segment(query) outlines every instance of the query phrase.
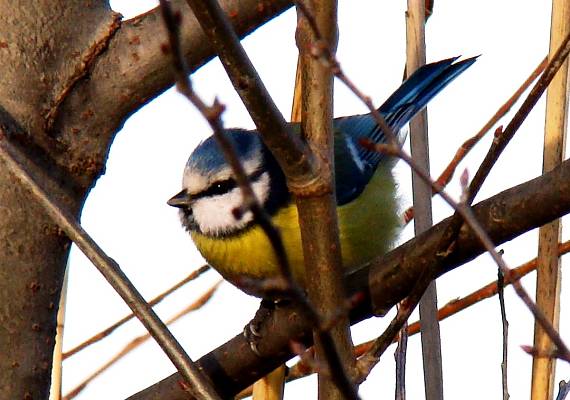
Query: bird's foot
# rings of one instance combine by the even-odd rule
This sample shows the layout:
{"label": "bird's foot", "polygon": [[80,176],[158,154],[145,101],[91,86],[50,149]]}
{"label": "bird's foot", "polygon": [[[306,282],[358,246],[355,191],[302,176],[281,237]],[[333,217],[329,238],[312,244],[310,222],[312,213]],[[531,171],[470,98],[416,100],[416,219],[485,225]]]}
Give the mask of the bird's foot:
{"label": "bird's foot", "polygon": [[244,327],[243,334],[251,349],[256,355],[261,357],[258,346],[259,343],[262,338],[263,325],[268,321],[273,311],[289,301],[285,300],[262,299],[260,306],[252,320]]}

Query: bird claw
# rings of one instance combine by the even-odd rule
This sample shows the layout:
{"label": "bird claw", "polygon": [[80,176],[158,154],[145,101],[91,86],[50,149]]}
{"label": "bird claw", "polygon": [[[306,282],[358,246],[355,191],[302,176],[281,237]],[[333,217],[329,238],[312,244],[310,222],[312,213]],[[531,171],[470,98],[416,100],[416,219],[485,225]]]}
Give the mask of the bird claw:
{"label": "bird claw", "polygon": [[263,336],[261,332],[263,325],[268,319],[275,307],[275,302],[271,300],[262,299],[260,306],[252,320],[244,327],[243,334],[253,353],[260,357],[261,355],[258,346]]}
{"label": "bird claw", "polygon": [[243,334],[245,338],[249,345],[252,352],[259,357],[261,357],[261,354],[258,348],[258,343],[261,338],[261,336],[257,330],[257,328],[253,322],[253,320],[244,327]]}

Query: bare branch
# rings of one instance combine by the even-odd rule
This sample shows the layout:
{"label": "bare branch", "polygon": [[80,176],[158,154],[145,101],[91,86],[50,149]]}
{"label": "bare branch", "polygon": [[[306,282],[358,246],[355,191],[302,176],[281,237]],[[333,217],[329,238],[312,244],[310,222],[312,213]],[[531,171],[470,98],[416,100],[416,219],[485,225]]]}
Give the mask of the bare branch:
{"label": "bare branch", "polygon": [[[136,316],[132,313],[122,318],[108,327],[97,333],[83,342],[62,354],[62,359],[64,360],[74,355],[89,346],[98,342],[107,337],[118,328]],[[205,265],[192,272],[185,278],[174,285],[148,302],[151,307],[153,307],[162,301],[162,300],[187,283],[195,279],[211,268],[207,265]]]}
{"label": "bare branch", "polygon": [[[308,295],[311,302],[327,320],[331,320],[336,313],[343,316],[334,318],[337,322],[332,327],[330,333],[334,341],[332,347],[319,332],[315,333],[316,356],[318,360],[326,360],[331,370],[327,373],[319,373],[319,399],[334,399],[357,398],[356,387],[353,380],[355,360],[353,355],[349,321],[345,311],[344,271],[342,264],[334,182],[334,134],[332,126],[333,109],[332,105],[333,89],[333,77],[330,68],[313,57],[312,50],[314,39],[311,24],[305,17],[305,12],[298,9],[298,21],[296,33],[296,39],[301,66],[302,102],[301,131],[305,137],[318,163],[320,191],[312,191],[296,197],[302,242]],[[323,44],[334,54],[337,44],[337,7],[336,0],[313,0],[311,13],[312,21],[323,35]]]}
{"label": "bare branch", "polygon": [[[493,297],[499,293],[498,281],[493,281],[463,297],[461,297],[450,301],[438,310],[438,319],[441,321],[451,316],[455,315],[468,308],[484,300]],[[288,382],[314,373],[311,365],[305,363],[301,360],[290,368],[287,377]],[[520,279],[536,269],[537,259],[535,258],[511,270],[511,279]],[[355,357],[360,357],[369,351],[375,341],[366,341],[355,346]],[[406,332],[408,336],[412,336],[420,332],[420,322],[416,321],[407,325]],[[558,254],[561,256],[570,252],[570,241],[558,244]],[[513,281],[503,280],[504,285],[510,285]]]}
{"label": "bare branch", "polygon": [[397,346],[394,356],[395,358],[396,371],[395,388],[395,400],[406,400],[406,360],[408,336],[407,331],[407,323],[404,324],[398,335]]}
{"label": "bare branch", "polygon": [[[546,56],[527,79],[515,92],[496,112],[475,135],[465,141],[456,152],[453,158],[445,169],[440,175],[436,181],[441,187],[445,188],[452,178],[458,165],[470,151],[491,129],[502,117],[504,117],[520,97],[544,70],[548,61]],[[414,218],[414,210],[411,206],[403,214],[404,223],[408,223]]]}
{"label": "bare branch", "polygon": [[556,398],[556,400],[565,400],[565,399],[570,392],[570,384],[567,382],[563,380],[562,379],[559,383],[559,392]]}
{"label": "bare branch", "polygon": [[403,330],[408,319],[416,307],[419,303],[422,296],[431,281],[426,272],[428,270],[420,272],[422,273],[415,283],[411,292],[404,300],[400,302],[396,315],[384,331],[372,344],[368,352],[358,359],[357,366],[359,373],[359,378],[362,382],[369,375],[372,370],[379,362],[382,355],[387,349],[399,332]]}
{"label": "bare branch", "polygon": [[501,365],[502,387],[503,400],[508,400],[510,396],[508,390],[508,327],[509,325],[506,316],[506,312],[504,294],[504,288],[505,284],[504,275],[500,269],[498,273],[497,285],[501,316],[502,328],[502,360]]}
{"label": "bare branch", "polygon": [[[146,341],[152,337],[147,333],[133,339],[116,354],[110,359],[92,373],[68,393],[64,396],[63,400],[71,400],[81,393],[92,381],[128,354]],[[223,281],[218,281],[205,292],[200,297],[177,313],[166,321],[166,325],[171,325],[189,313],[199,309],[205,305],[212,297],[221,283]]]}
{"label": "bare branch", "polygon": [[523,123],[529,113],[536,104],[560,68],[564,63],[570,51],[570,34],[565,37],[558,49],[550,59],[543,73],[521,106],[505,129],[502,135],[495,138],[494,144],[489,151],[472,181],[469,188],[469,197],[467,204],[472,202],[497,159]]}
{"label": "bare branch", "polygon": [[[216,47],[229,75],[249,110],[257,106],[252,115],[265,142],[276,157],[288,178],[289,186],[304,198],[311,194],[320,194],[323,185],[312,162],[312,158],[298,137],[291,135],[282,117],[278,112],[260,83],[260,81],[227,21],[225,16],[215,1],[188,1]],[[173,54],[179,89],[205,116],[210,124],[227,160],[230,164],[242,191],[245,206],[250,209],[269,239],[277,257],[281,272],[294,299],[304,305],[304,311],[313,322],[326,350],[325,354],[334,380],[349,398],[357,398],[343,371],[343,365],[337,353],[330,333],[324,330],[319,313],[306,299],[302,290],[293,280],[279,231],[275,228],[256,198],[248,182],[247,177],[229,142],[225,137],[219,117],[220,107],[208,107],[193,93],[180,52],[179,47],[176,23],[168,13],[168,2],[161,1]],[[275,110],[276,116],[269,112]]]}
{"label": "bare branch", "polygon": [[[410,293],[417,279],[425,269],[433,269],[439,276],[473,259],[485,250],[469,229],[461,229],[455,244],[443,258],[436,253],[452,217],[449,217],[422,234],[370,263],[349,276],[347,282],[349,293],[359,293],[360,301],[351,312],[351,322],[355,323],[371,316],[373,310],[388,310]],[[262,339],[257,345],[262,357],[252,352],[241,333],[199,360],[200,366],[222,391],[224,397],[232,396],[275,368],[293,355],[290,348],[291,339],[309,346],[311,342],[310,334],[312,327],[299,308],[292,305],[274,311],[261,329]],[[570,212],[570,161],[566,161],[558,168],[551,172],[498,194],[474,206],[473,210],[480,222],[496,244],[504,243],[523,233]],[[179,386],[180,376],[176,374],[133,396],[130,400],[149,400],[159,398],[167,400],[184,398]],[[551,204],[550,208],[542,205]]]}
{"label": "bare branch", "polygon": [[[109,42],[106,50],[98,55],[88,72],[89,79],[80,79],[59,103],[57,115],[52,124],[60,145],[66,150],[61,156],[62,165],[73,166],[72,174],[82,187],[89,189],[93,184],[93,180],[100,174],[106,160],[109,148],[117,132],[127,118],[143,105],[173,85],[175,79],[170,60],[163,56],[161,49],[164,39],[164,30],[159,7],[122,23]],[[233,0],[220,0],[221,5],[232,16],[231,21],[240,37],[244,37],[274,17],[292,6],[291,0],[260,1],[256,0],[240,0],[239,5]],[[182,9],[181,40],[182,54],[193,72],[215,56],[212,46],[183,0],[174,0],[177,9]],[[77,139],[80,131],[82,140]]]}
{"label": "bare branch", "polygon": [[[427,286],[419,304],[419,311],[421,323],[421,342],[425,395],[427,400],[443,400],[443,379],[440,329],[437,317],[437,290],[436,281],[432,280]],[[408,0],[406,16],[406,73],[410,75],[426,63],[425,24],[425,0]],[[410,122],[410,149],[411,155],[418,167],[429,175],[430,171],[427,109],[423,108]],[[412,172],[412,188],[413,206],[415,211],[414,230],[416,235],[426,230],[433,225],[431,197],[433,193],[429,185],[420,178],[416,173]]]}
{"label": "bare branch", "polygon": [[[561,266],[556,247],[562,235],[562,220],[556,220],[539,228],[538,249],[538,264],[536,280],[536,293],[535,297],[537,306],[556,329],[558,329],[560,316]],[[569,90],[569,63],[567,59],[549,85],[546,96],[546,118],[544,132],[543,157],[543,173],[560,164],[565,157],[568,118]],[[531,385],[531,400],[549,400],[553,398],[555,385],[555,373],[556,359],[533,358]],[[550,56],[556,51],[564,37],[570,35],[570,2],[563,0],[552,0],[552,9],[550,34]],[[553,344],[548,335],[541,326],[535,323],[534,330],[534,346],[539,349],[546,350],[552,349]]]}
{"label": "bare branch", "polygon": [[279,163],[287,178],[291,190],[295,191],[295,187],[309,185],[317,179],[315,166],[311,155],[299,136],[292,133],[283,117],[273,102],[242,47],[237,36],[228,21],[217,1],[207,0],[188,0],[202,27],[216,51],[229,77],[256,125],[263,140]]}
{"label": "bare branch", "polygon": [[[251,210],[257,223],[261,226],[270,242],[275,253],[281,274],[285,281],[286,290],[295,292],[300,299],[305,297],[301,289],[294,282],[280,232],[272,223],[269,217],[259,202],[252,188],[244,168],[238,158],[230,138],[225,134],[220,116],[225,107],[215,100],[212,106],[207,106],[193,90],[186,64],[181,52],[179,32],[179,24],[169,2],[165,0],[160,0],[164,23],[167,29],[170,46],[168,50],[171,54],[177,80],[177,88],[201,113],[208,122],[219,145],[235,176],[241,190],[243,206],[246,210]],[[245,211],[243,210],[236,210],[236,218]]]}
{"label": "bare branch", "polygon": [[194,365],[181,346],[131,283],[115,261],[107,255],[103,251],[83,229],[69,212],[57,205],[30,175],[23,169],[21,160],[26,157],[8,142],[6,135],[2,129],[0,133],[0,156],[10,171],[20,182],[38,201],[52,220],[57,223],[60,227],[96,267],[132,310],[184,377],[198,394],[213,399],[217,398],[214,391],[209,386],[209,382]]}

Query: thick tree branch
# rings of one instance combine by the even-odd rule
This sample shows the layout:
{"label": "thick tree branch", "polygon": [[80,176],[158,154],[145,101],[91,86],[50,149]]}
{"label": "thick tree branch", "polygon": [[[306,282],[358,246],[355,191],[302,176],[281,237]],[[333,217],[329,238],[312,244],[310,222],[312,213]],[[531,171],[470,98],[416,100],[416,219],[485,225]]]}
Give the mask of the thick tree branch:
{"label": "thick tree branch", "polygon": [[[379,313],[386,312],[409,293],[418,277],[428,268],[435,268],[439,276],[473,259],[484,251],[477,237],[464,225],[460,230],[456,244],[445,257],[435,254],[450,221],[450,217],[362,269],[349,276],[350,293],[360,293],[362,300],[353,311],[351,316],[353,324],[372,315],[372,297]],[[570,161],[566,161],[558,168],[547,174],[507,190],[474,206],[473,210],[478,220],[494,242],[498,245],[570,212]],[[289,348],[290,339],[310,344],[310,324],[300,318],[297,310],[283,308],[275,312],[271,317],[258,348],[262,356],[254,355],[241,334],[197,361],[218,387],[223,386],[222,396],[233,395],[293,355]],[[174,375],[131,397],[131,400],[149,400],[155,398],[166,400],[183,399],[178,383],[179,377]]]}
{"label": "thick tree branch", "polygon": [[[311,154],[298,135],[292,133],[267,92],[217,1],[188,0],[200,23],[217,52],[236,90],[250,113],[263,139],[275,156],[286,174],[289,185],[294,192],[299,192],[298,201],[302,202],[309,201],[320,204],[323,196],[328,196],[334,202],[334,192],[331,186],[331,168],[325,171],[317,169]],[[347,357],[339,358],[328,332],[323,331],[320,314],[323,315],[323,308],[319,309],[320,313],[316,313],[299,290],[294,290],[295,300],[303,303],[308,314],[312,316],[319,341],[327,351],[322,351],[330,367],[330,372],[344,392],[344,397],[355,398],[356,394],[343,371],[344,358],[352,357],[352,345],[349,341],[345,347]],[[320,70],[318,76],[328,76],[328,96],[329,110],[324,114],[329,126],[332,119],[331,94],[332,76],[329,70],[315,63]],[[280,262],[282,277],[290,277],[290,269],[284,267],[287,263],[285,257],[279,257],[282,252],[281,240],[272,243]],[[323,254],[331,254],[330,248],[334,247],[339,248],[337,229],[332,231],[336,238],[336,246],[323,241],[318,242]],[[258,221],[270,238],[279,233],[269,234],[268,228],[274,229],[261,215],[261,210],[254,212]],[[342,291],[342,279],[338,275],[335,289],[328,288],[327,292],[338,296]],[[299,206],[301,222],[310,218],[303,218],[303,211],[308,212],[311,218],[317,213],[314,207],[310,208]],[[225,157],[230,161],[234,160],[232,167],[238,178],[241,167],[229,151]],[[305,239],[303,243],[310,243],[311,255],[305,258],[321,264],[323,259],[313,258],[315,243]],[[218,141],[223,141],[221,125],[213,126]],[[332,151],[325,151],[325,160],[320,160],[322,165],[330,165],[326,159],[332,157]],[[313,232],[309,232],[308,237],[317,238],[323,231],[322,227]],[[328,144],[332,144],[329,127],[325,132]],[[347,337],[348,323],[346,322],[343,337]],[[302,225],[302,232],[306,239],[307,235],[303,228],[312,224]],[[337,258],[337,265],[340,265],[339,253],[334,253]],[[338,305],[331,310],[343,309],[343,305]],[[248,192],[244,184],[240,184],[244,193]],[[336,16],[336,9],[329,6],[322,9],[333,9]],[[330,313],[331,305],[324,304]],[[341,294],[338,301],[343,302],[344,298]],[[188,92],[183,90],[187,97],[192,98]],[[297,288],[291,281],[289,287]],[[315,304],[322,305],[323,301],[316,301]],[[326,173],[326,180],[320,175]],[[330,213],[325,220],[331,220]],[[331,222],[326,222],[327,227],[331,226]],[[317,276],[323,276],[321,271]],[[314,114],[321,115],[322,111]],[[210,123],[215,122],[208,118]],[[334,33],[336,38],[336,27]]]}
{"label": "thick tree branch", "polygon": [[[69,168],[82,187],[89,188],[100,173],[106,159],[109,147],[116,133],[129,115],[172,85],[176,79],[169,58],[164,56],[160,48],[168,42],[158,8],[123,23],[110,42],[106,51],[100,55],[90,71],[88,78],[78,82],[59,107],[58,116],[53,123],[53,132],[57,132],[58,142],[66,151],[61,162]],[[231,17],[232,23],[238,35],[243,37],[291,6],[291,1],[279,0],[223,0],[221,5]],[[190,70],[194,71],[215,56],[212,46],[183,0],[173,2],[181,12],[181,46]]]}
{"label": "thick tree branch", "polygon": [[[0,0],[0,52],[2,59],[0,66],[0,127],[5,128],[17,126],[10,138],[11,142],[18,145],[45,177],[42,182],[56,181],[67,192],[60,196],[50,189],[50,193],[77,217],[87,193],[102,172],[114,136],[129,114],[170,86],[175,79],[168,60],[161,54],[161,46],[166,40],[157,10],[121,24],[106,0],[71,0],[63,2],[25,0],[16,2]],[[29,199],[29,193],[18,184],[0,161],[0,302],[3,306],[0,320],[0,362],[0,398],[47,398],[58,303],[70,242],[39,205]],[[291,2],[280,0],[224,0],[239,36],[243,36],[290,6]],[[196,21],[187,13],[183,25],[184,51],[193,70],[213,57],[213,52]]]}
{"label": "thick tree branch", "polygon": [[[106,44],[116,25],[116,16],[105,1],[92,1],[87,5],[84,1],[76,0],[61,2],[24,0],[16,2],[0,0],[0,53],[2,60],[0,65],[0,127],[10,131],[15,144],[33,158],[33,168],[45,183],[61,185],[65,193],[51,192],[76,215],[80,208],[80,195],[56,160],[59,149],[57,141],[44,131],[46,113],[55,105],[84,69]],[[32,398],[42,399],[48,396],[58,304],[70,242],[61,231],[45,214],[41,207],[29,198],[29,193],[20,186],[5,166],[4,162],[0,162],[0,305],[0,355],[0,399]]]}
{"label": "thick tree branch", "polygon": [[178,342],[122,271],[117,263],[104,252],[82,228],[68,210],[64,209],[51,197],[46,192],[22,165],[31,163],[26,161],[26,156],[8,142],[6,133],[0,129],[0,159],[21,185],[32,194],[33,198],[43,207],[45,212],[58,226],[62,231],[66,233],[97,268],[105,278],[113,287],[161,347],[184,377],[185,381],[191,385],[190,391],[206,399],[217,399],[216,394],[205,377],[199,371]]}
{"label": "thick tree branch", "polygon": [[[358,398],[354,381],[354,370],[355,362],[348,318],[344,311],[345,293],[334,182],[334,135],[332,125],[333,74],[331,69],[313,56],[312,51],[314,35],[309,22],[302,9],[297,8],[298,20],[296,35],[297,46],[299,51],[302,108],[301,130],[318,162],[319,171],[317,185],[321,190],[298,194],[296,201],[303,248],[307,290],[310,301],[326,320],[336,319],[338,321],[330,328],[330,335],[325,336],[315,329],[314,336],[317,360],[320,364],[326,359],[329,371],[321,369],[318,378],[318,399],[351,399]],[[323,45],[329,48],[334,55],[338,40],[337,15],[337,5],[335,0],[312,0],[312,14],[315,23],[322,34]]]}
{"label": "thick tree branch", "polygon": [[228,76],[252,118],[263,140],[274,155],[290,182],[302,184],[313,181],[315,177],[315,170],[310,153],[298,135],[292,133],[285,120],[277,108],[240,43],[238,37],[228,22],[217,1],[187,0],[197,17],[203,29],[219,56]]}

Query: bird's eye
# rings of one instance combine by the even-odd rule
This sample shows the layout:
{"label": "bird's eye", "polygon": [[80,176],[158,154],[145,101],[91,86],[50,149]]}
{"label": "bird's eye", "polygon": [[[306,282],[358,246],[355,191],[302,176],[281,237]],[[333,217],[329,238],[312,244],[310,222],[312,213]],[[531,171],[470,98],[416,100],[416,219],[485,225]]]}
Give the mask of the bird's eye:
{"label": "bird's eye", "polygon": [[207,189],[202,193],[202,196],[214,196],[224,194],[230,191],[236,187],[236,182],[233,178],[229,178],[229,179],[218,181],[214,183]]}

